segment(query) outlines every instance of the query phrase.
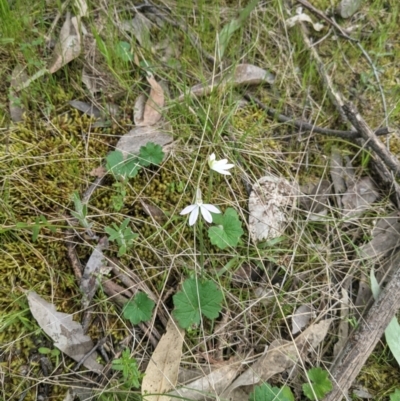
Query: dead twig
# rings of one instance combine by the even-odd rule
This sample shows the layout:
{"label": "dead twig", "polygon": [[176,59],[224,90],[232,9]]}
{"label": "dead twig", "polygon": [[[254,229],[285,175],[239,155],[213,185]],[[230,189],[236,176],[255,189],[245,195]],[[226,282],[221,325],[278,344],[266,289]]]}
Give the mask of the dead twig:
{"label": "dead twig", "polygon": [[367,51],[364,48],[358,39],[353,38],[349,36],[349,34],[332,19],[328,17],[322,12],[316,8],[306,0],[297,0],[297,2],[301,4],[320,18],[324,20],[332,26],[338,31],[339,35],[348,40],[355,43],[360,50],[372,69],[381,97],[383,110],[385,118],[385,125],[388,126],[388,116],[386,99],[384,93],[379,77],[379,73]]}
{"label": "dead twig", "polygon": [[351,123],[357,130],[362,138],[366,141],[366,145],[375,151],[378,156],[394,174],[398,177],[400,177],[400,166],[399,162],[382,143],[378,139],[374,133],[359,113],[355,106],[352,103],[343,105],[343,110],[346,116]]}
{"label": "dead twig", "polygon": [[305,44],[309,50],[312,57],[316,64],[318,71],[323,82],[324,86],[327,90],[328,96],[332,103],[335,107],[339,113],[344,123],[348,121],[342,109],[342,107],[345,103],[341,94],[335,89],[332,81],[330,76],[326,72],[325,66],[318,53],[315,47],[311,42],[307,35],[307,31],[303,23],[300,24],[303,38]]}
{"label": "dead twig", "polygon": [[[74,274],[77,280],[80,282],[82,278],[82,266],[75,249],[76,243],[73,242],[69,239],[67,239],[66,243],[68,257],[69,257]],[[73,230],[70,228],[66,230],[66,232],[67,238],[73,238],[75,234]]]}
{"label": "dead twig", "polygon": [[331,370],[333,389],[323,401],[336,401],[342,399],[345,395],[378,342],[382,336],[389,323],[396,313],[400,308],[400,267],[396,266],[396,271],[376,302],[375,302],[358,328],[351,336],[341,354]]}
{"label": "dead twig", "polygon": [[[244,96],[246,100],[250,101],[255,104],[266,112],[270,116],[276,119],[280,122],[286,123],[291,125],[302,130],[320,134],[325,135],[330,135],[352,140],[358,138],[361,136],[359,132],[354,130],[348,131],[337,130],[318,127],[305,121],[292,118],[279,113],[278,111],[272,108],[268,107],[259,100],[250,94],[246,93]],[[389,134],[389,128],[385,127],[379,129],[375,131],[375,135],[381,136]]]}

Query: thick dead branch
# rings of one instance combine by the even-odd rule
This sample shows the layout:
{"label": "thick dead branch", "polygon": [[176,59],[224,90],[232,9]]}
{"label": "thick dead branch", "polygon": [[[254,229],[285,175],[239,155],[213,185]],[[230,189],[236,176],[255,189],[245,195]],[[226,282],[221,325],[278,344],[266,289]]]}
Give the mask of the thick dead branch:
{"label": "thick dead branch", "polygon": [[351,123],[357,130],[362,138],[366,141],[366,145],[375,151],[376,153],[393,173],[398,177],[400,177],[400,166],[399,162],[390,152],[384,145],[382,142],[380,142],[374,133],[359,113],[355,106],[352,104],[346,104],[342,107],[346,116]]}
{"label": "thick dead branch", "polygon": [[352,42],[354,41],[363,54],[365,58],[370,65],[373,71],[381,97],[382,101],[382,105],[385,117],[385,124],[388,125],[388,117],[386,100],[384,92],[380,80],[379,73],[376,67],[371,58],[358,39],[353,38],[341,27],[332,19],[328,17],[322,12],[316,8],[306,0],[297,0],[297,2],[301,4],[320,18],[321,18],[336,29],[338,34],[339,35]]}
{"label": "thick dead branch", "polygon": [[375,302],[358,328],[351,336],[341,354],[331,370],[333,389],[323,401],[336,401],[340,400],[344,397],[366,361],[382,336],[389,323],[396,313],[400,308],[400,269],[398,265],[396,271],[376,302]]}
{"label": "thick dead branch", "polygon": [[[244,96],[246,100],[250,101],[255,104],[263,110],[270,116],[277,119],[277,121],[281,122],[286,123],[302,130],[320,134],[325,135],[329,135],[338,137],[346,139],[355,139],[361,136],[359,132],[354,130],[350,131],[344,131],[340,130],[330,129],[319,127],[315,125],[302,120],[294,119],[279,113],[278,111],[272,108],[268,107],[259,100],[253,96],[248,93],[247,92]],[[389,134],[389,129],[386,127],[378,129],[379,130],[375,131],[375,135],[381,136]]]}

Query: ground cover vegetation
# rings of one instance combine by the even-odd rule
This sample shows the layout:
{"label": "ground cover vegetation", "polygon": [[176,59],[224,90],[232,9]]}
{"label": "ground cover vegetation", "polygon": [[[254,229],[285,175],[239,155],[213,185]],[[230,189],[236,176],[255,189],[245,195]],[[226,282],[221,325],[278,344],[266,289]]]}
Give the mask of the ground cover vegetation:
{"label": "ground cover vegetation", "polygon": [[[387,320],[371,349],[361,349],[364,327],[373,300],[386,287],[395,283],[400,229],[398,175],[400,92],[398,79],[400,4],[389,0],[357,2],[319,1],[166,1],[75,0],[57,1],[0,0],[0,163],[1,173],[0,222],[0,400],[115,400],[158,399],[295,400],[349,399],[400,400],[398,327],[395,301],[387,309]],[[351,382],[344,384],[343,352],[359,347],[366,361],[358,362]]]}

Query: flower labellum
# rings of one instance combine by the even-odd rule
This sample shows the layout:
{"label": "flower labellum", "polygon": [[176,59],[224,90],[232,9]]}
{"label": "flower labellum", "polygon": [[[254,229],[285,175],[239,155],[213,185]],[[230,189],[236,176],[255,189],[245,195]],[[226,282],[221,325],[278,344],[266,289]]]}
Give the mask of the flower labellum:
{"label": "flower labellum", "polygon": [[198,187],[196,194],[196,203],[192,205],[185,207],[180,213],[180,215],[185,215],[190,213],[189,220],[189,224],[190,226],[194,225],[197,220],[199,215],[199,210],[203,217],[208,223],[212,223],[212,216],[210,212],[218,214],[221,213],[220,210],[213,205],[209,204],[203,204],[201,195],[201,191]]}
{"label": "flower labellum", "polygon": [[215,153],[213,153],[209,156],[208,160],[209,168],[221,174],[226,175],[232,175],[227,170],[231,169],[235,165],[233,164],[228,164],[228,160],[226,159],[222,159],[217,161],[216,158]]}

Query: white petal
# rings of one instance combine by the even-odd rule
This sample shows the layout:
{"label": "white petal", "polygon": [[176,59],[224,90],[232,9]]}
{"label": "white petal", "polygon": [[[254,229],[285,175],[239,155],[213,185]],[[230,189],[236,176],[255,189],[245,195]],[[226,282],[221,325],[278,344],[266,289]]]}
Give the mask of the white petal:
{"label": "white petal", "polygon": [[223,175],[231,175],[231,173],[227,171],[226,171],[223,169],[217,169],[219,170],[214,169],[214,170]]}
{"label": "white petal", "polygon": [[214,164],[215,167],[225,166],[223,165],[227,164],[228,160],[226,159],[223,159],[216,161]]}
{"label": "white petal", "polygon": [[209,161],[211,162],[215,161],[216,158],[215,153],[212,153],[209,157]]}
{"label": "white petal", "polygon": [[201,213],[203,217],[208,223],[212,223],[212,216],[205,206],[206,205],[201,205],[203,206],[200,206]]}
{"label": "white petal", "polygon": [[194,209],[198,207],[198,205],[190,205],[186,207],[180,212],[180,215],[184,215],[192,212]]}
{"label": "white petal", "polygon": [[223,159],[216,162],[214,162],[211,168],[221,174],[226,175],[231,175],[230,173],[225,170],[227,170],[235,166],[233,165],[235,164],[230,164],[226,163],[229,161],[227,159]]}
{"label": "white petal", "polygon": [[189,219],[189,224],[190,226],[194,225],[197,220],[199,213],[199,209],[200,207],[196,205],[196,207],[191,213]]}
{"label": "white petal", "polygon": [[224,163],[218,163],[220,162],[215,163],[214,167],[220,169],[228,170],[229,169],[235,166],[233,165],[235,164],[228,164],[226,158]]}
{"label": "white petal", "polygon": [[213,213],[220,214],[221,212],[218,208],[211,204],[204,204],[203,203],[202,208],[204,208],[208,211]]}

